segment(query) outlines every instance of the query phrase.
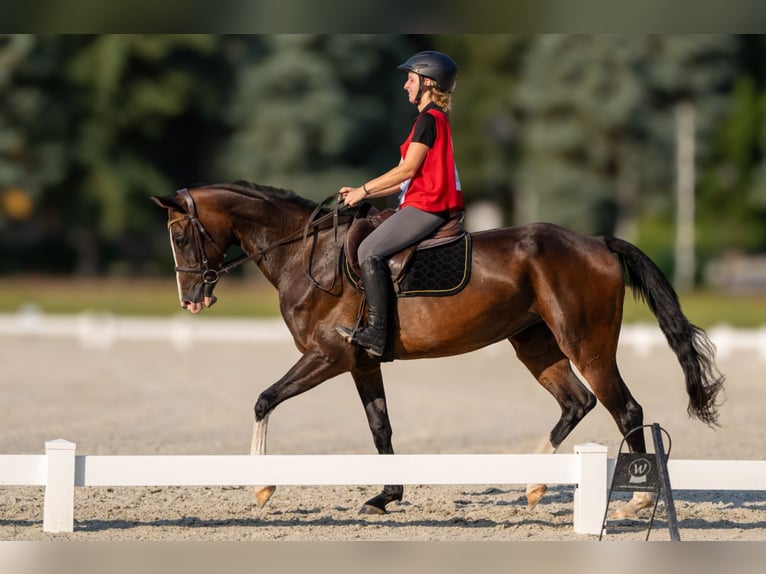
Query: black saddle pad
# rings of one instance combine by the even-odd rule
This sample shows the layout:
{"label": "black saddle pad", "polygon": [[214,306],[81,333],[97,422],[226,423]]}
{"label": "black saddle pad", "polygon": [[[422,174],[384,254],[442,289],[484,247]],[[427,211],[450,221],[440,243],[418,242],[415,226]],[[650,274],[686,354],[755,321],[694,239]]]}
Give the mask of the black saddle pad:
{"label": "black saddle pad", "polygon": [[[449,296],[460,292],[469,283],[471,270],[471,235],[467,233],[448,242],[415,251],[406,266],[401,276],[394,286],[397,297],[426,296]],[[357,291],[362,291],[361,278],[353,271],[343,251],[341,255],[341,265],[348,280]]]}
{"label": "black saddle pad", "polygon": [[437,246],[415,251],[407,267],[406,271],[396,286],[397,297],[421,296],[449,296],[458,293],[466,286],[470,279],[471,265],[471,235],[467,233],[457,240]]}

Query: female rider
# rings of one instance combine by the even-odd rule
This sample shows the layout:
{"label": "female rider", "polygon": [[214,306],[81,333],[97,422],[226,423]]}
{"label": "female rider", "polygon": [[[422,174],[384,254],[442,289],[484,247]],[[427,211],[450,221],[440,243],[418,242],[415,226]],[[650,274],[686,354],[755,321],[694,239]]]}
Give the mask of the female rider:
{"label": "female rider", "polygon": [[397,68],[407,72],[407,79],[404,85],[410,103],[416,105],[419,113],[407,138],[401,146],[401,161],[396,167],[358,187],[342,187],[338,193],[347,206],[353,206],[365,199],[387,196],[398,192],[400,196],[397,210],[370,234],[360,245],[358,251],[362,281],[368,302],[368,319],[366,327],[355,331],[350,328],[341,326],[336,329],[350,342],[365,348],[371,356],[380,357],[386,348],[388,311],[392,287],[386,258],[429,235],[453,215],[464,208],[458,174],[454,159],[450,126],[448,116],[457,75],[457,65],[448,55],[435,51],[424,51],[414,55]]}

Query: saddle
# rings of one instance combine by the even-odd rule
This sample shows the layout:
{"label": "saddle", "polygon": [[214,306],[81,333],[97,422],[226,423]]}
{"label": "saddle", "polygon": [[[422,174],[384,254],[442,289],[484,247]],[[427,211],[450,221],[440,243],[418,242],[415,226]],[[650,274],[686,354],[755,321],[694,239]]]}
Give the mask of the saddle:
{"label": "saddle", "polygon": [[[470,252],[470,236],[463,228],[464,211],[454,215],[430,235],[420,241],[389,257],[388,261],[392,280],[397,291],[401,293],[401,284],[416,254],[427,250],[450,245],[464,238],[468,253],[466,258]],[[358,217],[353,220],[345,236],[344,249],[347,275],[355,286],[359,289],[358,280],[361,274],[358,258],[358,247],[365,238],[384,221],[395,213],[395,209],[378,210],[372,206],[364,216]],[[460,252],[466,250],[461,248]]]}

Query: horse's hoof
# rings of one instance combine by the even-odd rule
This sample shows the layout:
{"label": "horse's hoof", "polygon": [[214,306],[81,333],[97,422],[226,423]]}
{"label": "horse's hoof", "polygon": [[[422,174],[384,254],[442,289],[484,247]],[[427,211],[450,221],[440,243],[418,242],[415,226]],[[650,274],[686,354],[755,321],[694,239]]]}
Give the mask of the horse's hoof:
{"label": "horse's hoof", "polygon": [[259,508],[263,508],[268,501],[276,490],[276,486],[266,486],[257,491],[255,496],[256,496],[257,503]]}
{"label": "horse's hoof", "polygon": [[539,502],[547,491],[547,486],[542,484],[538,485],[532,485],[527,488],[526,495],[528,507],[528,511],[534,509]]}
{"label": "horse's hoof", "polygon": [[638,516],[635,508],[631,503],[627,503],[614,511],[613,518],[619,520],[634,519]]}
{"label": "horse's hoof", "polygon": [[639,492],[635,492],[631,500],[626,503],[615,511],[613,517],[616,519],[634,519],[637,517],[638,511],[652,506],[654,501],[652,495],[648,493]]}
{"label": "horse's hoof", "polygon": [[381,508],[369,504],[365,504],[359,509],[359,514],[366,515],[382,515],[386,514],[385,508]]}
{"label": "horse's hoof", "polygon": [[613,518],[618,520],[635,519],[638,517],[638,511],[646,507],[638,505],[632,502],[628,502],[614,511]]}

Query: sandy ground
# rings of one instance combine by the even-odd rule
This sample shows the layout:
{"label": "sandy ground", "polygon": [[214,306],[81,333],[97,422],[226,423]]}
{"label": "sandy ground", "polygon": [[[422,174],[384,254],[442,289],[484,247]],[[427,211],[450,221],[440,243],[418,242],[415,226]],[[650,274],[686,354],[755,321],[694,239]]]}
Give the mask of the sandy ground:
{"label": "sandy ground", "polygon": [[[167,343],[117,341],[106,351],[86,347],[72,337],[3,336],[2,343],[2,398],[0,409],[0,454],[41,454],[45,440],[63,438],[76,442],[79,454],[243,454],[249,451],[253,407],[259,392],[280,377],[299,356],[289,342],[197,343],[183,351]],[[250,487],[174,488],[168,487],[78,488],[75,497],[75,531],[71,534],[42,533],[42,488],[0,487],[0,540],[138,541],[142,540],[363,541],[593,541],[595,537],[573,533],[573,487],[552,485],[545,499],[532,511],[526,509],[523,485],[437,486],[406,487],[404,501],[391,504],[387,516],[361,516],[356,511],[380,487],[280,487],[266,509],[256,507]],[[557,420],[559,408],[516,359],[509,345],[501,344],[462,357],[393,363],[383,366],[397,453],[521,453],[533,451]],[[721,410],[721,428],[715,431],[688,417],[680,368],[667,348],[647,355],[621,348],[620,363],[624,377],[643,406],[646,422],[658,422],[672,435],[672,457],[704,459],[763,459],[766,448],[766,425],[763,418],[766,390],[762,375],[766,362],[754,353],[736,352],[720,359],[719,366],[728,378],[726,401]],[[374,454],[371,436],[350,376],[345,374],[281,405],[271,416],[268,447],[271,454]],[[673,492],[682,540],[766,541],[766,492]],[[569,454],[576,443],[595,442],[608,445],[611,457],[617,454],[621,437],[605,409],[599,405],[581,424],[559,450]],[[649,512],[637,521],[611,524],[605,539],[617,541],[644,540]],[[668,540],[664,509],[661,504],[650,540]]]}

